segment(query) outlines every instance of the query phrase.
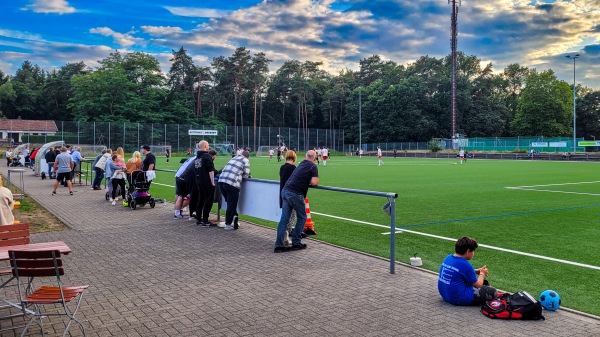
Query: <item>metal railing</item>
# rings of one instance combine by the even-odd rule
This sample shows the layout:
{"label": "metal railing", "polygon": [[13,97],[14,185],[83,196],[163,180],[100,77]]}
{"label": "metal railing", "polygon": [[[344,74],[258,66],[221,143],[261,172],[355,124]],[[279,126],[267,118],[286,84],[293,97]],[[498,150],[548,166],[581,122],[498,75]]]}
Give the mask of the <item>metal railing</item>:
{"label": "metal railing", "polygon": [[[349,193],[374,196],[383,197],[387,198],[389,203],[384,206],[389,210],[390,220],[390,273],[395,275],[395,246],[396,240],[395,213],[395,200],[398,196],[398,193],[372,191],[328,186],[318,186],[310,188],[320,190]],[[254,178],[245,178],[244,181],[248,181],[255,182],[279,185],[280,182],[275,180],[260,179]],[[156,169],[156,171],[176,173],[175,170],[160,169]],[[218,215],[220,218],[220,208],[218,208]]]}

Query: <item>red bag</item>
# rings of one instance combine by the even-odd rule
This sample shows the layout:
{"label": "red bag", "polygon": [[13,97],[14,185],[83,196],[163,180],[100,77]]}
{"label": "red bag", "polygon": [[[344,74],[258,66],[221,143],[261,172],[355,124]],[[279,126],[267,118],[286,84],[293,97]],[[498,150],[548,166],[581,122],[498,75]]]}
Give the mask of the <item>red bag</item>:
{"label": "red bag", "polygon": [[524,291],[511,295],[509,294],[503,294],[500,298],[488,301],[481,307],[481,312],[489,318],[506,319],[537,320],[545,320],[545,318],[542,314],[542,308],[541,303],[528,293]]}

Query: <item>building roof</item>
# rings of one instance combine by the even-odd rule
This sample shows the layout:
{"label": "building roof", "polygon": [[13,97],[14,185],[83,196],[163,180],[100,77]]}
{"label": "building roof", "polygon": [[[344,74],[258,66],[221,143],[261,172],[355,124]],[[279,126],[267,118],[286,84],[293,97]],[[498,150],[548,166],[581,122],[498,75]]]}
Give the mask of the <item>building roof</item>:
{"label": "building roof", "polygon": [[18,118],[19,119],[9,119],[4,116],[0,120],[0,131],[19,132],[41,132],[54,133],[59,132],[55,121],[51,120],[26,120]]}

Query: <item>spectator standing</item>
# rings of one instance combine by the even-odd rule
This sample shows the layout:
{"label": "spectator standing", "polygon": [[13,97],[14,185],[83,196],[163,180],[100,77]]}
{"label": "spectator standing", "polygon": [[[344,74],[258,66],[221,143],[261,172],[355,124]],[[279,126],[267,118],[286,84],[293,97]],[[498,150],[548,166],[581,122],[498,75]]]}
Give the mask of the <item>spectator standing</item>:
{"label": "spectator standing", "polygon": [[295,209],[297,217],[296,225],[292,233],[292,243],[291,250],[298,250],[307,248],[307,245],[301,242],[302,232],[307,219],[304,199],[306,198],[309,186],[317,186],[319,182],[318,169],[314,163],[317,155],[312,149],[306,153],[305,159],[298,166],[287,181],[281,193],[282,201],[282,214],[277,229],[277,235],[274,252],[276,253],[288,251],[291,247],[285,247],[283,241],[287,225],[291,217],[291,211]]}
{"label": "spectator standing", "polygon": [[35,159],[37,155],[38,151],[38,149],[34,147],[30,155],[30,168],[34,169]]}
{"label": "spectator standing", "polygon": [[0,176],[0,225],[9,225],[14,223],[14,217],[12,213],[12,209],[14,208],[14,199],[11,191],[7,188],[3,186],[2,178]]}
{"label": "spectator standing", "polygon": [[214,179],[214,164],[212,158],[208,152],[209,148],[209,144],[205,139],[199,142],[199,150],[196,158],[194,161],[194,166],[195,180],[197,191],[197,198],[193,198],[197,202],[195,207],[196,217],[196,224],[206,228],[214,224],[209,222],[209,214],[213,204],[207,201],[211,200],[214,193],[215,184]]}
{"label": "spectator standing", "polygon": [[145,157],[142,163],[142,170],[145,171],[151,171],[155,170],[156,158],[152,152],[151,154],[150,146],[145,144],[142,148],[142,153],[143,153]]}
{"label": "spectator standing", "polygon": [[7,162],[7,166],[11,166],[10,165],[12,161],[12,158],[13,154],[11,148],[9,147],[6,152],[5,155]]}
{"label": "spectator standing", "polygon": [[[180,219],[185,218],[181,212],[181,211],[188,203],[189,205],[191,190],[191,179],[189,179],[193,177],[193,170],[187,170],[194,165],[193,164],[196,158],[190,157],[183,163],[177,171],[175,175],[175,198],[174,215],[174,219]],[[184,175],[187,171],[188,173]]]}
{"label": "spectator standing", "polygon": [[53,178],[52,171],[54,164],[56,156],[56,154],[53,147],[50,147],[48,151],[46,152],[45,157],[46,162],[48,166],[48,178],[51,179]]}
{"label": "spectator standing", "polygon": [[96,172],[93,184],[93,188],[96,190],[101,190],[102,188],[101,189],[102,178],[104,178],[105,174],[105,169],[106,161],[110,158],[112,154],[112,150],[110,149],[106,149],[108,150],[102,152],[102,155],[94,166],[95,174]]}
{"label": "spectator standing", "polygon": [[[286,183],[296,168],[295,164],[297,157],[295,151],[287,151],[285,158],[286,159],[286,163],[280,167],[279,175],[280,177],[280,188],[279,203],[281,209],[283,202],[282,200],[281,193]],[[296,211],[292,209],[290,219],[287,226],[283,241],[285,246],[291,246],[290,238],[292,229],[296,221]]]}
{"label": "spectator standing", "polygon": [[485,265],[475,270],[469,262],[474,256],[474,252],[478,245],[477,241],[469,237],[460,237],[455,244],[455,253],[447,256],[442,263],[440,268],[438,282],[438,290],[442,298],[447,302],[456,305],[481,305],[487,301],[494,299],[497,295],[496,289],[488,285],[484,278],[488,275],[488,270]]}
{"label": "spectator standing", "polygon": [[84,158],[80,151],[80,147],[74,147],[72,152],[71,155],[74,165],[72,172],[72,179],[74,179],[76,171],[81,171],[80,169],[80,165],[81,163]]}
{"label": "spectator standing", "polygon": [[125,177],[126,166],[121,156],[117,154],[113,154],[112,158],[114,167],[112,165],[113,173],[111,178],[112,186],[113,186],[112,190],[112,194],[111,201],[113,206],[116,205],[116,200],[118,200],[116,195],[120,187],[120,192],[124,201],[126,199],[125,192]]}
{"label": "spectator standing", "polygon": [[231,230],[239,228],[238,221],[239,215],[237,212],[237,208],[241,186],[242,178],[250,178],[250,171],[249,152],[244,150],[241,154],[236,156],[230,160],[223,169],[219,177],[219,187],[223,196],[227,202],[227,206],[224,230]]}
{"label": "spectator standing", "polygon": [[59,182],[65,180],[67,185],[69,189],[70,195],[73,195],[73,192],[71,180],[71,172],[74,166],[71,156],[67,152],[67,148],[63,147],[60,154],[56,157],[54,165],[54,170],[57,174],[56,175],[56,180],[52,194],[52,195],[56,195],[56,192]]}

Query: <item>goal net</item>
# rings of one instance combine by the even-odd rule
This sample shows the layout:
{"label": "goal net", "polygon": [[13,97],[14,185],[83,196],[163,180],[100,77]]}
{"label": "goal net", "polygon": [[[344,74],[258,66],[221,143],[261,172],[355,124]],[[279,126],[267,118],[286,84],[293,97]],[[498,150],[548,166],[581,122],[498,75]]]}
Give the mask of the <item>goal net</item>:
{"label": "goal net", "polygon": [[[150,145],[150,151],[156,156],[166,156],[166,150],[168,149],[172,156],[171,147],[171,145]],[[141,146],[139,151],[142,153],[142,149]]]}
{"label": "goal net", "polygon": [[212,144],[212,148],[217,152],[219,156],[230,156],[233,154],[234,150],[233,144],[229,143],[219,143],[215,144]]}
{"label": "goal net", "polygon": [[101,151],[106,149],[108,148],[104,145],[97,145],[85,144],[81,144],[79,145],[75,145],[75,146],[80,148],[80,153],[86,158],[93,158],[99,154],[101,153]]}
{"label": "goal net", "polygon": [[273,146],[259,146],[259,147],[256,153],[256,157],[269,157],[269,152],[272,148],[274,151],[274,156],[276,156],[277,152],[277,148]]}

